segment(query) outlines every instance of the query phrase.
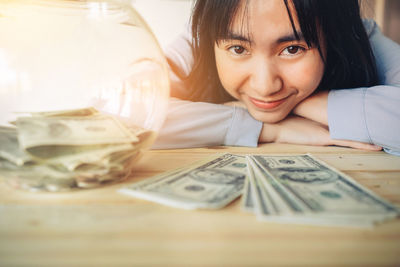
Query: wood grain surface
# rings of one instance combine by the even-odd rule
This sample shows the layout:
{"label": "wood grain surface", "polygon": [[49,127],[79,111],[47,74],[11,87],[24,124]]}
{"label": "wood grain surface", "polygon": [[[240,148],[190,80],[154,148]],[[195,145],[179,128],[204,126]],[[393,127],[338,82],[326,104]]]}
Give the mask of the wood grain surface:
{"label": "wood grain surface", "polygon": [[381,152],[373,152],[335,147],[317,147],[276,144],[267,144],[257,148],[225,147],[172,150],[154,150],[145,152],[136,165],[133,175],[127,180],[100,188],[63,193],[31,193],[13,189],[4,182],[0,182],[0,266],[400,266],[400,219],[391,220],[371,229],[359,229],[278,224],[257,221],[254,215],[241,210],[239,199],[222,209],[215,211],[189,211],[176,209],[137,199],[118,193],[117,190],[127,184],[142,180],[158,173],[180,167],[216,153],[259,154],[294,154],[309,153],[349,175],[365,186],[400,207],[400,158]]}

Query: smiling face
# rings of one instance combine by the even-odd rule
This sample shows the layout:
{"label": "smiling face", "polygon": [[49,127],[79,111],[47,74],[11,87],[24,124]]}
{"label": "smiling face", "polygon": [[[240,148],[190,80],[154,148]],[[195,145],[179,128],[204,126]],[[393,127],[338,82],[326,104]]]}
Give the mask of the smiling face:
{"label": "smiling face", "polygon": [[294,8],[289,4],[299,40],[295,36],[284,1],[249,0],[246,6],[243,0],[238,10],[227,38],[217,42],[214,47],[218,75],[223,86],[230,95],[244,103],[252,116],[259,121],[274,123],[284,119],[293,109],[297,104],[313,93],[318,86],[322,78],[324,70],[324,64],[318,49],[312,46],[310,48],[302,37],[300,27],[297,21]]}

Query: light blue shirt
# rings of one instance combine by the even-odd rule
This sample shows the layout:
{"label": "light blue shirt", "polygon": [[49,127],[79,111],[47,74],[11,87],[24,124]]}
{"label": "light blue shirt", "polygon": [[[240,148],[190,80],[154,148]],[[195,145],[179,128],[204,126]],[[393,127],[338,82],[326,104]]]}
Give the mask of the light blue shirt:
{"label": "light blue shirt", "polygon": [[331,90],[328,97],[328,119],[331,138],[336,139],[354,140],[362,142],[375,144],[383,147],[386,152],[400,156],[400,45],[385,37],[381,32],[375,22],[369,20],[364,22],[365,27],[376,59],[379,81],[379,85],[367,88],[367,87],[351,89]]}
{"label": "light blue shirt", "polygon": [[[400,45],[385,37],[374,22],[367,19],[364,23],[376,60],[380,85],[367,88],[358,88],[335,90],[331,90],[328,97],[328,121],[331,138],[357,141],[376,144],[383,147],[386,152],[400,156]],[[159,149],[174,148],[202,147],[220,145],[257,147],[259,137],[263,124],[255,119],[244,109],[208,103],[192,102],[175,99],[171,99],[170,106],[165,122],[153,147]],[[166,49],[166,55],[187,75],[190,71],[194,62],[190,43],[190,33],[186,31],[173,44]],[[185,91],[184,83],[171,71],[171,84],[172,90]]]}

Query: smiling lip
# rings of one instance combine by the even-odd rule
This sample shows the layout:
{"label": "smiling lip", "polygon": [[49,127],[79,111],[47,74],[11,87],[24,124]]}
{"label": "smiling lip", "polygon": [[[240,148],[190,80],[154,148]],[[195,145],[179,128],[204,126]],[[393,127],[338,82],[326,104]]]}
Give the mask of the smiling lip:
{"label": "smiling lip", "polygon": [[250,101],[257,107],[261,109],[268,110],[273,109],[277,107],[283,103],[288,98],[284,98],[276,101],[271,101],[265,102],[267,101],[262,101],[249,97]]}

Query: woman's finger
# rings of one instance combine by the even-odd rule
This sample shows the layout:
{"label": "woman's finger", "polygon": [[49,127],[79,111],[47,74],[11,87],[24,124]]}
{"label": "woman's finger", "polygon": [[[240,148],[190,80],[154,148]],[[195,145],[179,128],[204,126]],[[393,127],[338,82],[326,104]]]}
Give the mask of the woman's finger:
{"label": "woman's finger", "polygon": [[340,140],[332,140],[333,144],[335,145],[347,147],[351,147],[353,148],[365,150],[378,151],[382,150],[382,147],[373,144],[358,142],[358,141]]}

